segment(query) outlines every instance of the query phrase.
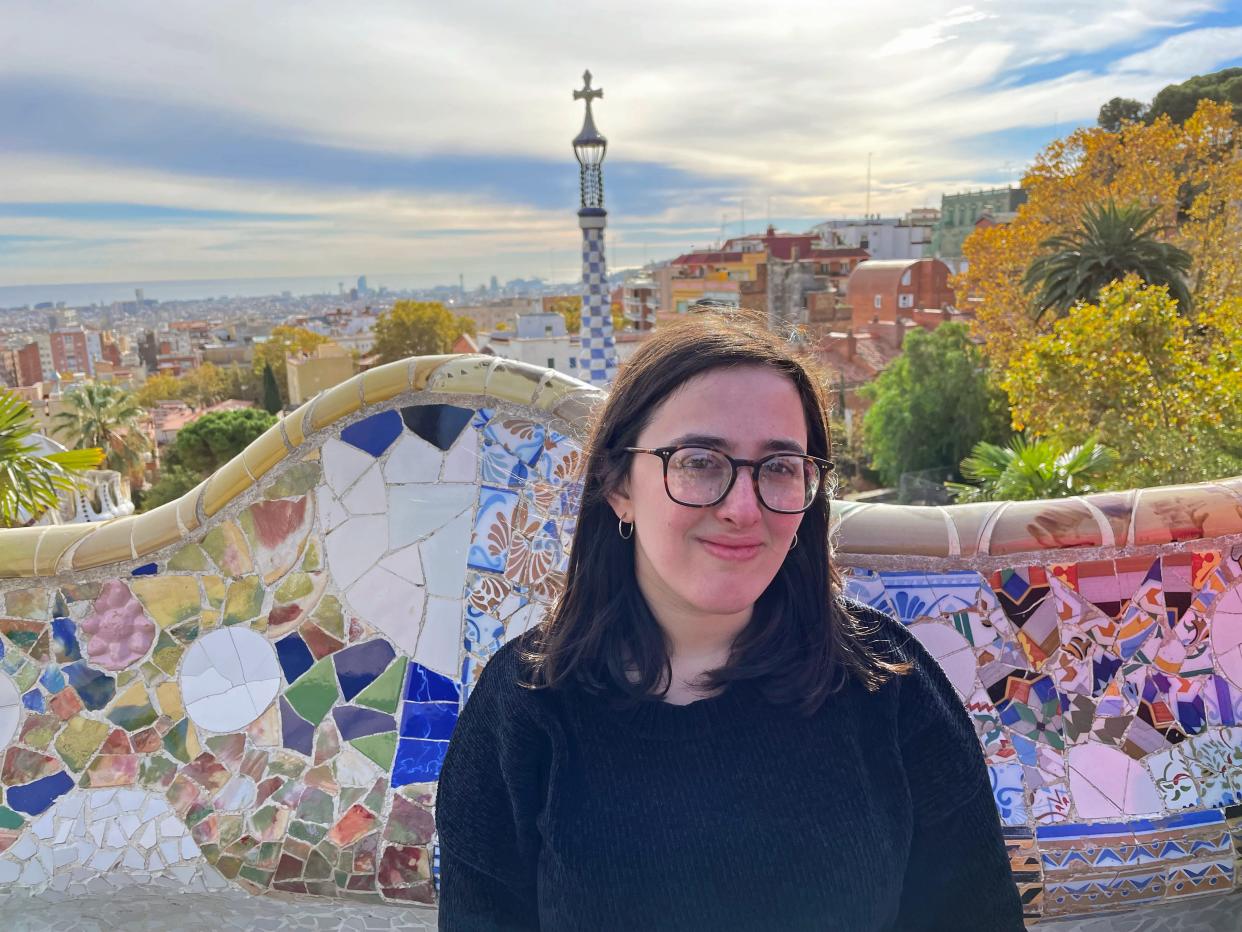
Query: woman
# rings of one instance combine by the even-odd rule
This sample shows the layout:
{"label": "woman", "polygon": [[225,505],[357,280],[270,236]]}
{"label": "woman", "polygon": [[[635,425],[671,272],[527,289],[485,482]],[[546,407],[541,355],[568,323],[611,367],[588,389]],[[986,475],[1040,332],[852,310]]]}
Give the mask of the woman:
{"label": "woman", "polygon": [[752,317],[700,314],[657,332],[623,367],[588,443],[583,496],[563,596],[546,622],[502,648],[488,663],[463,711],[444,761],[437,808],[441,858],[441,929],[641,930],[1021,930],[1022,918],[978,741],[961,702],[937,664],[901,624],[842,597],[829,564],[827,475],[830,447],[823,394],[799,358]]}

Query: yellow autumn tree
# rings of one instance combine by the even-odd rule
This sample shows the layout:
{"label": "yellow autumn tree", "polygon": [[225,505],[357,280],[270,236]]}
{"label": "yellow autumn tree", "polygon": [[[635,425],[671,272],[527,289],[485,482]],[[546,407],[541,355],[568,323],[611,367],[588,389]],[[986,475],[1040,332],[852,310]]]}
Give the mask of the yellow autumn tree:
{"label": "yellow autumn tree", "polygon": [[1201,311],[1195,321],[1187,320],[1163,286],[1149,286],[1132,276],[1104,287],[1097,304],[1080,303],[1046,332],[1027,341],[1012,355],[1003,387],[1009,396],[1015,426],[1072,445],[1093,437],[1118,453],[1118,463],[1108,478],[1112,488],[1208,480],[1242,472],[1242,300],[1232,299]]}
{"label": "yellow autumn tree", "polygon": [[1052,323],[1037,326],[1031,319],[1032,296],[1022,284],[1023,275],[1046,239],[1076,230],[1088,207],[1112,201],[1118,204],[1134,203],[1158,209],[1151,225],[1193,257],[1190,285],[1196,307],[1214,308],[1242,287],[1242,227],[1238,207],[1242,199],[1242,135],[1227,106],[1204,100],[1193,117],[1179,127],[1163,116],[1152,124],[1128,123],[1115,133],[1096,127],[1079,129],[1041,151],[1022,181],[1029,198],[1011,223],[975,230],[962,247],[968,266],[953,282],[961,305],[975,310],[974,329],[995,369],[1005,371],[1013,357]]}

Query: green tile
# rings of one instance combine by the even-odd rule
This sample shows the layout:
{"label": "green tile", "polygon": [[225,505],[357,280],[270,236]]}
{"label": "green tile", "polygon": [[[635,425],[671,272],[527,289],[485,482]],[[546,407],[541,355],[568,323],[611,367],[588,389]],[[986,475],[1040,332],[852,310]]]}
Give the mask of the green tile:
{"label": "green tile", "polygon": [[317,727],[339,698],[335,673],[330,656],[318,661],[286,691],[285,698],[302,717]]}
{"label": "green tile", "polygon": [[225,603],[222,623],[226,626],[252,620],[261,613],[265,593],[262,584],[262,580],[257,576],[250,576],[243,579],[235,580],[229,587]]}
{"label": "green tile", "polygon": [[355,697],[354,703],[391,714],[395,713],[399,703],[407,665],[407,658],[399,657],[394,660],[385,671]]}
{"label": "green tile", "polygon": [[0,828],[5,829],[15,829],[19,828],[25,824],[24,820],[19,814],[4,806],[0,806]]}
{"label": "green tile", "polygon": [[196,544],[189,544],[179,549],[169,560],[166,568],[170,571],[198,571],[207,570],[210,564],[204,551]]}
{"label": "green tile", "polygon": [[55,747],[61,758],[72,771],[79,772],[83,770],[91,758],[102,744],[109,731],[109,727],[103,723],[81,717],[71,719],[56,740]]}
{"label": "green tile", "polygon": [[377,734],[351,740],[350,744],[386,771],[390,770],[394,759],[397,740],[396,731],[387,733]]}

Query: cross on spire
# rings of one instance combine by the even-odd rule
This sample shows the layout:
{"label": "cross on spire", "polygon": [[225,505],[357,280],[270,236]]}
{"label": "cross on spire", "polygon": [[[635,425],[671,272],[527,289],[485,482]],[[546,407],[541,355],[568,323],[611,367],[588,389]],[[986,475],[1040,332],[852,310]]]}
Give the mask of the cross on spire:
{"label": "cross on spire", "polygon": [[592,99],[602,98],[604,93],[602,89],[591,89],[591,83],[592,77],[590,71],[586,70],[583,75],[584,85],[582,89],[573,91],[573,99],[576,100],[582,99],[586,100],[589,111]]}

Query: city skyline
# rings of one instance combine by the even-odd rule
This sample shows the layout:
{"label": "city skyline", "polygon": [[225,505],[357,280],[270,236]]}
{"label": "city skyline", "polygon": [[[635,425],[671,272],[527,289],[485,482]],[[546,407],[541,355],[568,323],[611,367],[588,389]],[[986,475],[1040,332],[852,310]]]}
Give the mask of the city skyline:
{"label": "city skyline", "polygon": [[937,204],[941,193],[1018,181],[1025,163],[1048,141],[1094,119],[1100,105],[1115,95],[1148,99],[1164,85],[1242,61],[1242,3],[1198,0],[1175,4],[1131,0],[1094,10],[1058,0],[1016,10],[995,2],[876,2],[863,9],[831,10],[814,3],[786,5],[777,17],[733,1],[630,4],[622,11],[527,9],[496,3],[443,5],[222,4],[190,11],[134,2],[98,6],[0,0],[9,20],[26,24],[0,67],[0,287],[71,282],[148,282],[287,277],[402,276],[408,287],[498,278],[574,278],[577,170],[569,144],[581,118],[570,92],[585,66],[608,91],[596,115],[611,144],[608,163],[609,264],[631,266],[741,233],[743,208],[750,233],[767,221],[795,230],[832,216],[859,216],[867,202],[867,153],[872,154],[870,210],[890,215]]}

